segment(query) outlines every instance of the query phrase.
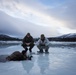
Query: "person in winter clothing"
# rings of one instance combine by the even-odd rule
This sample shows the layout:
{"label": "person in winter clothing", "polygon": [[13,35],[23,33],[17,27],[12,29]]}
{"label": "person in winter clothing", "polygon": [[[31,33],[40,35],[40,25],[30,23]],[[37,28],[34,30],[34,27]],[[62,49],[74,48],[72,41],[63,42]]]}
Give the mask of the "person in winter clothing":
{"label": "person in winter clothing", "polygon": [[33,46],[34,48],[34,40],[32,36],[31,37],[30,33],[27,33],[25,37],[24,37],[22,42],[24,43],[22,45],[26,52],[27,52],[28,48],[26,47],[29,47],[30,54],[32,51]]}
{"label": "person in winter clothing", "polygon": [[39,53],[43,53],[43,49],[45,49],[45,53],[50,53],[48,52],[49,46],[49,40],[43,35],[45,34],[41,34],[40,38],[36,44],[39,50]]}

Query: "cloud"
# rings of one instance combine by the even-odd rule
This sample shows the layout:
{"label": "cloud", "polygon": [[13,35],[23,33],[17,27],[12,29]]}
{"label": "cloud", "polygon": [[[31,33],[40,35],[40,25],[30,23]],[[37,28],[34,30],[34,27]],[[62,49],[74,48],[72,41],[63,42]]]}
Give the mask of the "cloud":
{"label": "cloud", "polygon": [[67,20],[68,23],[67,23],[70,28],[75,29],[76,29],[76,0],[69,0],[69,2],[67,2],[67,8],[65,20]]}
{"label": "cloud", "polygon": [[59,20],[64,22],[64,27],[66,27],[72,29],[76,29],[76,20],[75,22],[76,18],[76,7],[75,9],[76,5],[76,0],[67,0],[65,1],[63,2],[65,3],[59,3],[55,6],[50,7],[52,6],[47,7],[47,9],[46,9],[48,14],[51,16],[52,16],[57,19],[59,19]]}
{"label": "cloud", "polygon": [[[48,15],[50,18],[55,18],[55,20],[52,21],[58,20],[59,22],[61,22],[61,24],[59,24],[61,27],[69,28],[70,29],[73,30],[73,29],[76,29],[76,21],[75,20],[76,20],[76,8],[75,8],[76,7],[76,0],[64,0],[64,1],[61,1],[61,0],[56,0],[56,1],[52,0],[49,1],[49,0],[47,1],[46,0],[40,0],[38,1],[38,0],[34,2],[31,0],[32,1],[32,4],[30,4],[33,8],[36,8],[41,11],[40,12],[44,13],[44,14],[48,14]],[[34,4],[36,4],[35,7]],[[39,1],[41,1],[40,3]],[[29,1],[28,4],[29,4]],[[46,19],[48,19],[46,18]],[[46,23],[45,23],[46,24]],[[53,23],[52,24],[53,24]],[[63,23],[63,24],[62,24]]]}
{"label": "cloud", "polygon": [[[50,16],[49,18],[49,15],[42,12],[46,11],[45,10],[44,11],[45,7],[44,8],[42,4],[42,6],[39,4],[35,2],[34,3],[33,5],[33,3],[32,1],[34,0],[30,1],[30,2],[27,0],[21,0],[24,2],[22,2],[19,0],[5,0],[7,1],[2,0],[5,2],[0,3],[4,5],[1,5],[3,11],[4,11],[8,14],[14,17],[21,18],[36,24],[37,25],[50,26],[52,27],[50,28],[54,27],[53,28],[59,24],[63,24],[52,17]],[[35,3],[36,4],[36,8],[35,5],[34,6]],[[16,2],[19,1],[21,2]],[[53,27],[52,25],[53,23]]]}
{"label": "cloud", "polygon": [[[51,17],[48,17],[50,16],[46,14],[41,11],[41,9],[44,7],[42,6],[41,5],[36,3],[35,1],[33,5],[33,2],[29,2],[28,0],[22,0],[22,3],[21,0],[3,0],[0,4],[0,8],[3,8],[1,10],[8,14],[9,15],[15,18],[19,18],[31,23],[33,23],[30,25],[34,25],[43,27],[41,30],[44,28],[45,30],[44,32],[49,32],[47,31],[46,30],[45,28],[48,28],[50,32],[51,29],[51,33],[53,30],[55,33],[57,26],[57,25],[62,24],[60,22]],[[16,28],[18,25],[15,26],[14,22],[12,23]],[[36,9],[36,8],[40,8],[37,10]],[[25,25],[22,26],[25,27]],[[20,29],[19,26],[18,28]],[[36,4],[36,7],[35,6]]]}
{"label": "cloud", "polygon": [[7,34],[12,35],[10,34],[15,35],[21,35],[22,34],[15,26],[14,27],[12,22],[15,22],[13,18],[3,12],[0,11],[0,33]]}
{"label": "cloud", "polygon": [[[35,36],[38,36],[40,33],[44,33],[49,36],[59,35],[57,34],[61,32],[64,33],[65,33],[64,30],[67,29],[68,29],[68,33],[71,32],[75,32],[75,29],[74,31],[72,30],[76,28],[75,24],[76,24],[75,20],[76,18],[76,14],[75,16],[76,8],[75,10],[76,3],[75,5],[76,1],[74,0],[65,0],[63,1],[59,0],[53,1],[55,0],[0,0],[0,10],[4,12],[13,18],[7,22],[10,22],[11,26],[12,26],[20,32],[24,34],[26,33],[24,32],[33,32],[31,33],[35,34]],[[37,32],[38,35],[36,35],[36,32]]]}
{"label": "cloud", "polygon": [[45,34],[47,37],[52,36],[56,36],[57,34],[55,30],[51,30],[50,28],[43,26],[36,25],[30,22],[26,21],[22,19],[16,18],[14,18],[0,11],[0,33],[12,35],[16,36],[23,37],[29,32],[33,35],[31,36],[38,37],[42,34]]}

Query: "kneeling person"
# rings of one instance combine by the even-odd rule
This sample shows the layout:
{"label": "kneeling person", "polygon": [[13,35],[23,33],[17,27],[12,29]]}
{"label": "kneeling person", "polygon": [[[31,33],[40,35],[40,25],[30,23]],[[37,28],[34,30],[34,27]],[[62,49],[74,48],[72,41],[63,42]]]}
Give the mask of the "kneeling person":
{"label": "kneeling person", "polygon": [[45,53],[50,53],[48,52],[49,46],[49,40],[46,38],[45,38],[44,34],[41,34],[40,38],[36,44],[39,50],[39,53],[43,53],[43,49],[45,49]]}
{"label": "kneeling person", "polygon": [[29,48],[30,53],[32,53],[32,49],[34,46],[34,40],[32,36],[31,37],[30,33],[26,33],[28,34],[24,37],[22,42],[24,43],[22,45],[26,52],[27,52],[29,46]]}

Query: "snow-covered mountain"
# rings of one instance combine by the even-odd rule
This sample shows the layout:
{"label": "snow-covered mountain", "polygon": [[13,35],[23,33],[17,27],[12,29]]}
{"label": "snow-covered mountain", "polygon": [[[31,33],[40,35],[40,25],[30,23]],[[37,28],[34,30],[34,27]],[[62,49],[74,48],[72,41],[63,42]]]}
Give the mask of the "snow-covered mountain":
{"label": "snow-covered mountain", "polygon": [[57,37],[60,38],[76,38],[76,33],[69,33],[71,34],[67,34]]}
{"label": "snow-covered mountain", "polygon": [[75,42],[76,40],[76,33],[69,33],[71,34],[66,34],[61,36],[55,37],[53,37],[47,38],[51,41],[62,41]]}

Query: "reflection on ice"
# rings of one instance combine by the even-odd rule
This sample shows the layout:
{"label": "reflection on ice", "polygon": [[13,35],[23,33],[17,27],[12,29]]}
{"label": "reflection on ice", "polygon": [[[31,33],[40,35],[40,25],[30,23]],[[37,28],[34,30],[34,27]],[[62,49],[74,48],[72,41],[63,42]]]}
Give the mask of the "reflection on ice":
{"label": "reflection on ice", "polygon": [[26,71],[27,75],[29,74],[32,69],[34,65],[34,63],[30,61],[22,61],[22,65],[24,70]]}
{"label": "reflection on ice", "polygon": [[[33,54],[33,57],[31,61],[30,60],[26,61],[17,61],[13,62],[15,61],[6,62],[4,63],[0,62],[0,75],[10,75],[8,74],[14,75],[18,75],[16,74],[21,75],[76,75],[76,70],[75,72],[76,66],[76,44],[72,43],[70,43],[66,44],[66,43],[63,44],[59,43],[61,44],[55,43],[51,43],[49,50],[49,54],[37,54],[37,53],[38,50],[36,46],[33,48],[33,52],[35,52],[36,54]],[[7,48],[0,48],[0,55],[5,55],[10,54],[15,51],[21,51],[24,49],[20,46],[22,45],[16,45],[18,46],[14,45],[16,46],[11,46]],[[62,46],[63,45],[65,46]]]}
{"label": "reflection on ice", "polygon": [[47,72],[47,70],[49,66],[49,55],[47,54],[42,54],[38,56],[38,58],[37,63],[40,69],[40,73],[43,75],[45,75]]}

